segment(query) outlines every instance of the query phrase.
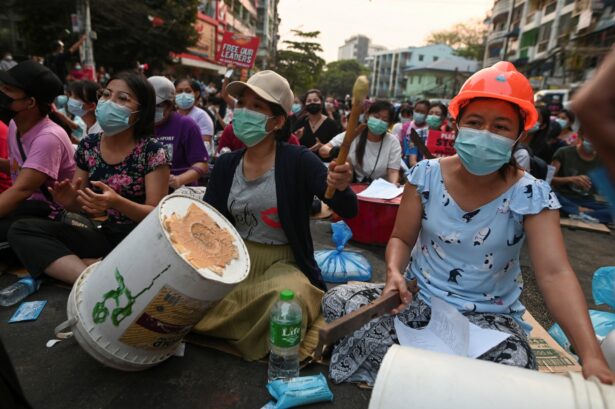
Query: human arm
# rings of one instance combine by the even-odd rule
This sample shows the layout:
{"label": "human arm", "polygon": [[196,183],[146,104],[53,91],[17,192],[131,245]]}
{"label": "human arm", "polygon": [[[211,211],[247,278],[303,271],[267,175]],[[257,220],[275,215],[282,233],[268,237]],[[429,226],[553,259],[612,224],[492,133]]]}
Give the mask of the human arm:
{"label": "human arm", "polygon": [[399,169],[389,168],[387,168],[387,181],[391,182],[389,183],[398,184],[399,182]]}
{"label": "human arm", "polygon": [[[234,109],[236,101],[234,98],[229,95],[227,91],[227,87],[229,82],[229,78],[225,76],[223,81],[222,83],[221,90],[220,94],[226,103],[229,109]],[[235,67],[230,67],[231,70]]]}
{"label": "human arm", "polygon": [[114,209],[137,223],[144,219],[157,205],[162,198],[168,193],[168,181],[170,173],[170,166],[161,166],[145,175],[145,188],[146,198],[144,204],[140,204],[133,201],[120,195],[103,182],[97,181],[91,181],[92,186],[100,190],[101,193],[95,193],[91,188],[86,188],[78,192],[78,199],[85,211],[92,214],[99,214],[105,212],[109,209]]}
{"label": "human arm", "polygon": [[412,295],[408,290],[405,278],[403,273],[407,267],[411,252],[415,244],[421,229],[423,206],[418,192],[416,186],[406,183],[392,233],[387,246],[385,254],[386,274],[386,283],[383,292],[383,296],[388,293],[398,291],[403,302],[391,312],[394,314],[401,312],[412,300]]}
{"label": "human arm", "polygon": [[399,170],[401,163],[401,147],[397,140],[394,136],[388,134],[385,136],[386,142],[390,145],[389,152],[386,173],[387,180],[391,183],[398,184],[400,179],[400,174]]}
{"label": "human arm", "polygon": [[[566,177],[562,176],[554,176],[551,182],[551,186],[559,186],[566,185],[570,184],[575,185],[583,189],[587,190],[591,189],[592,185],[591,179],[585,175],[579,175],[577,176],[570,176]],[[551,164],[555,169],[554,174],[557,175],[561,168],[561,164],[559,161],[554,159]]]}
{"label": "human arm", "polygon": [[47,180],[49,176],[41,171],[29,168],[22,168],[18,176],[12,186],[2,193],[0,195],[0,218],[5,217],[18,207],[23,202],[29,198],[32,194],[36,193]]}
{"label": "human arm", "polygon": [[182,127],[180,131],[180,135],[177,157],[183,163],[189,166],[184,172],[178,175],[171,175],[169,181],[169,186],[175,189],[188,184],[195,182],[207,172],[209,155],[201,139],[199,127],[192,121],[186,120],[182,122]]}
{"label": "human arm", "polygon": [[208,170],[208,166],[207,162],[197,162],[192,165],[188,170],[179,175],[170,175],[169,180],[169,187],[176,189],[182,186],[194,183],[198,181],[202,176],[206,174]]}
{"label": "human arm", "polygon": [[615,380],[615,374],[609,370],[599,345],[587,312],[588,308],[581,288],[577,278],[568,260],[559,222],[559,212],[555,210],[544,210],[538,214],[525,216],[524,226],[527,237],[529,251],[538,285],[542,293],[548,309],[555,321],[560,324],[581,359],[583,367],[583,373],[586,378],[593,375],[598,377],[603,383],[613,384]]}
{"label": "human arm", "polygon": [[87,36],[86,34],[83,34],[80,39],[71,46],[69,50],[68,50],[70,54],[72,54],[76,52],[86,40]]}

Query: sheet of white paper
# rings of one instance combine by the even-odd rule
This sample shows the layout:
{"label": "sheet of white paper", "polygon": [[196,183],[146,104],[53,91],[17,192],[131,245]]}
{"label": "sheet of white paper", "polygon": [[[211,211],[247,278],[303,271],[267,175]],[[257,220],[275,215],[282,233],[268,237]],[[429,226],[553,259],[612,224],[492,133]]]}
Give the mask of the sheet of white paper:
{"label": "sheet of white paper", "polygon": [[397,185],[391,183],[381,178],[379,178],[371,183],[369,187],[360,193],[359,192],[358,196],[366,198],[383,199],[389,200],[394,198],[398,196],[403,193],[403,187],[397,187]]}
{"label": "sheet of white paper", "polygon": [[409,346],[444,353],[476,358],[488,351],[509,337],[511,335],[495,330],[483,329],[473,324],[454,307],[440,299],[433,297],[431,301],[432,305],[432,312],[430,322],[425,328],[418,330],[407,327],[396,317],[394,321],[395,328],[400,344],[404,346]]}

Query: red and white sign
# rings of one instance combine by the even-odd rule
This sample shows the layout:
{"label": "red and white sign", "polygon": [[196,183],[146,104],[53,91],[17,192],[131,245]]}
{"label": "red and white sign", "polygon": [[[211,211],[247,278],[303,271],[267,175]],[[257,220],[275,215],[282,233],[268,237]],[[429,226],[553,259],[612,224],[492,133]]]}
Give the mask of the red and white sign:
{"label": "red and white sign", "polygon": [[434,130],[430,130],[428,133],[426,146],[433,155],[437,157],[445,157],[455,155],[456,151],[454,147],[455,137],[455,132],[445,132]]}
{"label": "red and white sign", "polygon": [[233,64],[239,67],[246,68],[252,68],[255,62],[258,48],[260,42],[260,38],[256,36],[253,37],[229,32],[225,32],[223,38],[223,39],[216,56],[217,61],[224,64]]}

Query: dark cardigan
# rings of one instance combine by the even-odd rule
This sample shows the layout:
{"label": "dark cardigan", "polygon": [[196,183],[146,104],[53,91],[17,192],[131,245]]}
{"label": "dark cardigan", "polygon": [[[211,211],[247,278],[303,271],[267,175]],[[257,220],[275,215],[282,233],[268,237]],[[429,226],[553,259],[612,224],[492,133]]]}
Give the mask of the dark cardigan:
{"label": "dark cardigan", "polygon": [[[309,222],[310,218],[310,210],[314,195],[318,196],[343,218],[353,218],[358,212],[357,197],[349,187],[344,191],[336,191],[331,201],[323,198],[326,190],[327,169],[318,157],[306,148],[278,142],[276,147],[275,170],[276,193],[279,218],[299,268],[309,279],[312,284],[322,289],[327,290],[314,256],[314,251]],[[234,220],[229,212],[227,204],[235,171],[245,151],[240,150],[224,154],[217,159],[208,184],[204,200],[219,211],[234,224]]]}

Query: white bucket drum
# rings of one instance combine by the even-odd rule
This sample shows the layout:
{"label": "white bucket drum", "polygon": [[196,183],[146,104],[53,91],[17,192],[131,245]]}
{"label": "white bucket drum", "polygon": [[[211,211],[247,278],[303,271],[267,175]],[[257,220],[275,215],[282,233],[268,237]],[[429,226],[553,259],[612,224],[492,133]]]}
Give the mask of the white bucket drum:
{"label": "white bucket drum", "polygon": [[248,252],[241,238],[229,221],[211,206],[193,198],[175,195],[167,197],[102,261],[87,268],[74,285],[69,297],[67,308],[68,321],[58,327],[57,332],[70,327],[77,341],[89,354],[106,366],[128,371],[142,370],[162,362],[174,354],[183,338],[215,302],[221,299],[248,275],[250,267]]}

